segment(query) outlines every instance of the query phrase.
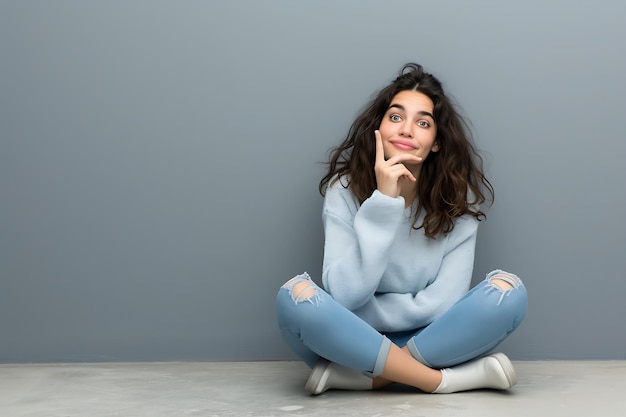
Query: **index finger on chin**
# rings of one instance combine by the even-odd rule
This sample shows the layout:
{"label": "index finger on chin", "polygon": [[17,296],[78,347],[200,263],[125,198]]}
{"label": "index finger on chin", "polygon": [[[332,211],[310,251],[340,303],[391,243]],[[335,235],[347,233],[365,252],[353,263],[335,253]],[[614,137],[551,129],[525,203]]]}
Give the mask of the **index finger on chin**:
{"label": "index finger on chin", "polygon": [[376,163],[383,163],[385,160],[384,155],[384,151],[382,142],[382,138],[380,133],[378,129],[373,132],[375,133],[376,147]]}

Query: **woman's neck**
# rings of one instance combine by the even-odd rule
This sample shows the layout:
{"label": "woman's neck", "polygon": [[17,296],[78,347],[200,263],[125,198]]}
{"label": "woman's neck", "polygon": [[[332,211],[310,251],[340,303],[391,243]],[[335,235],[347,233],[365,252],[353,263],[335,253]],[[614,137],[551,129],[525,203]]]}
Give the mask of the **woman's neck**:
{"label": "woman's neck", "polygon": [[417,181],[413,182],[405,178],[404,177],[400,178],[400,196],[404,197],[405,203],[405,208],[411,206],[417,196],[418,186],[417,184],[419,179],[419,172],[416,176],[415,172],[414,175]]}
{"label": "woman's neck", "polygon": [[412,173],[416,180],[415,182],[409,180],[403,177],[400,178],[400,195],[404,198],[405,202],[405,208],[410,207],[416,199],[418,192],[418,186],[422,164],[417,165],[412,165],[406,166]]}

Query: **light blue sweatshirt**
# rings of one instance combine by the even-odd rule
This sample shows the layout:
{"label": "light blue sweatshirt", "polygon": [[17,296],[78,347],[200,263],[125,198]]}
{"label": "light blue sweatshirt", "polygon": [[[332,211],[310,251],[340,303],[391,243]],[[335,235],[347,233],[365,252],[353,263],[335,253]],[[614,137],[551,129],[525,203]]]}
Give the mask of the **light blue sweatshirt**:
{"label": "light blue sweatshirt", "polygon": [[468,291],[472,276],[478,220],[470,216],[457,217],[453,231],[447,235],[432,239],[425,236],[423,229],[418,230],[412,229],[412,216],[416,209],[416,204],[406,209],[403,197],[393,198],[376,191],[361,205],[346,185],[346,179],[342,178],[327,189],[322,214],[325,232],[325,241],[322,279],[324,287],[334,299],[356,314],[379,331],[391,332],[415,329],[428,325],[449,308]]}

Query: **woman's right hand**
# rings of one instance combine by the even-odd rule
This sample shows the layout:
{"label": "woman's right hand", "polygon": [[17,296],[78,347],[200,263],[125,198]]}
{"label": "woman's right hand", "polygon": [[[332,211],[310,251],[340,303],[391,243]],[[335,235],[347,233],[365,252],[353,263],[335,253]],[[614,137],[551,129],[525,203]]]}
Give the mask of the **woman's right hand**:
{"label": "woman's right hand", "polygon": [[377,189],[382,193],[391,197],[395,198],[399,196],[401,190],[400,179],[405,178],[412,182],[416,182],[416,178],[408,168],[402,163],[407,161],[418,163],[422,161],[421,157],[405,153],[398,154],[386,160],[385,158],[382,138],[379,130],[375,130],[376,148],[375,172],[377,184]]}

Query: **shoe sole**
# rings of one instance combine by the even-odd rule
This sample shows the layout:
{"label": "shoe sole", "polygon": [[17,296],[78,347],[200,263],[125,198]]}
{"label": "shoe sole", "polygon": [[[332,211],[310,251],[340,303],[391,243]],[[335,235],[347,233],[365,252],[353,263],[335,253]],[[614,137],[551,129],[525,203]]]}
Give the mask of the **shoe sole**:
{"label": "shoe sole", "polygon": [[328,367],[330,366],[330,362],[322,358],[320,358],[313,368],[313,369],[305,385],[305,390],[314,395],[318,395],[325,391],[323,388],[328,378]]}
{"label": "shoe sole", "polygon": [[517,384],[517,376],[515,370],[511,361],[505,354],[501,353],[494,353],[496,354],[488,355],[496,359],[502,368],[509,384],[509,388]]}

